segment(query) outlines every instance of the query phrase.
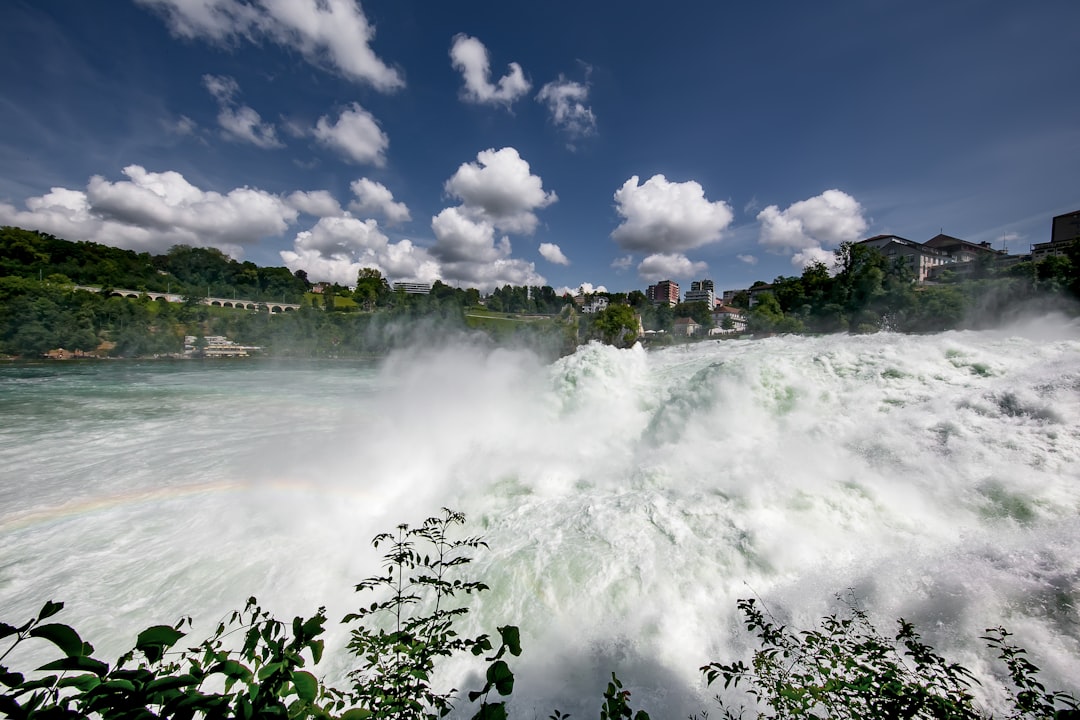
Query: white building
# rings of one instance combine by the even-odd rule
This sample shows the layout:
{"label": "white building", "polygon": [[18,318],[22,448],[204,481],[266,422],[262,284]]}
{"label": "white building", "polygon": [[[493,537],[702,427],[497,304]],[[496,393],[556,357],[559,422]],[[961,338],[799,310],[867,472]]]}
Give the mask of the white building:
{"label": "white building", "polygon": [[[717,334],[740,333],[745,331],[747,323],[745,315],[741,309],[725,305],[719,305],[712,314],[714,327],[709,334]],[[729,326],[726,330],[725,324]]]}
{"label": "white building", "polygon": [[582,312],[589,314],[597,313],[607,308],[609,304],[609,300],[607,297],[594,295],[583,298],[582,307]]}

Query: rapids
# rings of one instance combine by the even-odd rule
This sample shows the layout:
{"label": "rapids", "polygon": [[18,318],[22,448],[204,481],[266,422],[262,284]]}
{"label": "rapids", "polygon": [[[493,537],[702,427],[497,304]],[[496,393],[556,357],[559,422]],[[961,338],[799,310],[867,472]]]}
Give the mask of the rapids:
{"label": "rapids", "polygon": [[[484,535],[491,547],[470,566],[492,589],[473,603],[466,630],[493,632],[496,624],[520,624],[525,653],[512,664],[519,676],[513,702],[523,717],[546,717],[554,707],[579,717],[594,716],[605,681],[613,669],[653,717],[680,717],[713,707],[696,668],[708,661],[738,658],[748,647],[734,606],[738,597],[760,597],[777,617],[805,626],[838,607],[836,596],[851,590],[885,632],[899,615],[910,619],[937,649],[986,677],[1001,670],[976,640],[984,628],[1004,623],[1030,651],[1049,687],[1080,688],[1080,326],[1049,318],[995,331],[716,341],[650,352],[590,345],[550,365],[525,351],[494,350],[465,342],[399,352],[382,363],[162,362],[12,364],[0,368],[0,621],[26,620],[47,598],[67,601],[63,615],[109,660],[130,646],[139,629],[190,615],[205,629],[253,594],[284,620],[327,604],[332,622],[325,674],[336,677],[348,669],[343,628],[332,623],[359,602],[351,586],[380,567],[369,538],[401,522],[416,523],[447,505],[468,515],[467,533]],[[469,688],[464,665],[447,667],[445,681]]]}

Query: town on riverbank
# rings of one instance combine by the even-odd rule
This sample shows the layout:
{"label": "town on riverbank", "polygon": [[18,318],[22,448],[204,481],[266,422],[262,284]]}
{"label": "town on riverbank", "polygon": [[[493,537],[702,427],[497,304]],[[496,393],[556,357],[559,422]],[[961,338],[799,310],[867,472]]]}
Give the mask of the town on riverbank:
{"label": "town on riverbank", "polygon": [[346,357],[381,355],[403,345],[469,332],[481,333],[492,341],[526,346],[554,356],[569,353],[580,344],[594,340],[624,347],[639,341],[651,346],[773,333],[922,332],[993,325],[1024,312],[1058,310],[1073,314],[1080,294],[1080,210],[1053,218],[1050,238],[1018,254],[942,234],[921,243],[891,234],[840,245],[831,263],[811,262],[800,275],[756,282],[748,288],[718,290],[710,279],[695,280],[685,292],[671,279],[627,292],[557,293],[552,287],[504,286],[485,294],[474,288],[392,281],[373,268],[362,268],[354,286],[310,281],[304,272],[235,261],[215,248],[176,246],[158,257],[90,242],[71,242],[43,233],[12,227],[0,227],[0,355],[11,358],[101,358]]}

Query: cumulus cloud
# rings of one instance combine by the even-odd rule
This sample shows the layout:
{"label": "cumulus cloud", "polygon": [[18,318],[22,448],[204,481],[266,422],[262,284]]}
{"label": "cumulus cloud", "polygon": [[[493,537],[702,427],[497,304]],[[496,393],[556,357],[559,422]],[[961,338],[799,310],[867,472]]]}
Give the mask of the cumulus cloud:
{"label": "cumulus cloud", "polygon": [[803,249],[795,253],[791,259],[791,264],[798,268],[804,269],[810,265],[819,262],[831,269],[835,266],[835,254],[818,246],[813,246]]}
{"label": "cumulus cloud", "polygon": [[325,146],[341,154],[348,160],[361,164],[372,164],[380,167],[385,164],[385,152],[389,144],[388,136],[382,131],[374,117],[357,103],[353,103],[343,111],[333,123],[328,116],[320,117],[312,133],[316,139]]}
{"label": "cumulus cloud", "polygon": [[587,282],[583,282],[578,286],[573,288],[566,286],[554,289],[557,296],[569,295],[574,296],[580,293],[586,294],[603,293],[609,292],[607,288],[603,285],[595,286]]}
{"label": "cumulus cloud", "polygon": [[318,217],[334,217],[343,215],[343,211],[338,201],[326,189],[308,192],[296,191],[287,196],[287,202],[293,207],[301,212]]}
{"label": "cumulus cloud", "polygon": [[536,100],[546,105],[553,123],[570,137],[571,141],[594,134],[596,130],[596,119],[591,107],[586,104],[589,92],[588,84],[569,80],[560,74],[557,80],[545,84],[537,95]]}
{"label": "cumulus cloud", "polygon": [[[545,279],[537,273],[533,263],[511,257],[510,239],[504,235],[496,241],[496,231],[531,234],[539,223],[534,211],[557,201],[555,192],[544,192],[541,177],[532,174],[528,163],[520,157],[516,149],[508,147],[497,151],[492,149],[478,153],[476,163],[463,163],[445,185],[446,193],[462,201],[461,205],[444,209],[432,219],[431,225],[436,241],[430,252],[440,261],[444,278],[448,283],[473,286],[485,291],[506,284],[543,285]],[[556,246],[540,249],[544,257],[564,257]]]}
{"label": "cumulus cloud", "polygon": [[497,85],[490,83],[490,66],[487,48],[477,39],[464,34],[459,34],[454,37],[450,53],[453,67],[462,73],[464,82],[461,94],[462,99],[469,102],[481,104],[500,104],[508,106],[528,92],[531,86],[518,63],[511,61],[507,74],[500,78]]}
{"label": "cumulus cloud", "polygon": [[756,256],[748,254],[740,254],[735,257],[742,262],[752,266],[758,264],[758,259]]}
{"label": "cumulus cloud", "polygon": [[557,244],[549,243],[541,243],[539,247],[539,252],[545,259],[554,264],[569,265],[570,261],[565,255]]}
{"label": "cumulus cloud", "polygon": [[389,225],[395,225],[411,220],[410,213],[405,203],[394,201],[393,195],[390,190],[380,183],[364,178],[351,182],[350,187],[356,197],[349,205],[350,210],[363,214],[381,214]]}
{"label": "cumulus cloud", "polygon": [[658,173],[639,186],[639,176],[632,176],[614,195],[617,212],[624,220],[610,235],[624,249],[656,253],[684,251],[717,241],[733,219],[732,209],[723,201],[710,202],[705,197],[702,186],[695,181],[671,182]]}
{"label": "cumulus cloud", "polygon": [[463,163],[445,185],[446,192],[462,201],[465,213],[477,219],[487,221],[502,231],[527,234],[532,234],[539,223],[534,211],[558,201],[555,191],[545,193],[541,177],[531,174],[530,166],[512,146],[498,150],[490,149],[478,153],[476,163]]}
{"label": "cumulus cloud", "polygon": [[432,282],[440,277],[439,265],[427,251],[406,239],[392,244],[374,219],[363,220],[345,216],[341,217],[323,217],[309,230],[298,232],[294,239],[292,250],[284,250],[279,253],[286,266],[293,271],[303,269],[311,280],[333,282],[348,285],[354,285],[361,267],[374,267],[393,281]]}
{"label": "cumulus cloud", "polygon": [[614,269],[620,272],[623,272],[629,269],[633,263],[633,255],[627,255],[614,259],[610,266]]}
{"label": "cumulus cloud", "polygon": [[430,250],[440,261],[443,275],[448,283],[476,287],[481,290],[486,291],[505,284],[520,285],[542,285],[546,280],[536,272],[534,263],[510,257],[512,250],[509,239],[504,236],[496,242],[494,226],[490,222],[471,219],[459,207],[445,208],[432,219],[432,229],[436,237],[436,243]]}
{"label": "cumulus cloud", "polygon": [[56,187],[43,196],[28,198],[24,212],[7,203],[0,203],[0,223],[41,230],[74,241],[82,240],[150,252],[163,252],[176,243],[218,247],[238,258],[243,247],[257,242],[263,237],[281,235],[298,217],[297,209],[280,197],[260,190],[246,187],[234,189],[225,194],[203,190],[191,184],[177,171],[149,172],[136,164],[122,169],[127,180],[112,182],[100,176],[91,177],[85,191]]}
{"label": "cumulus cloud", "polygon": [[543,275],[537,273],[534,263],[512,258],[501,258],[490,263],[482,264],[466,262],[462,263],[443,263],[442,270],[444,281],[450,284],[463,287],[474,287],[483,292],[489,292],[494,289],[508,284],[516,286],[543,286],[547,282]]}
{"label": "cumulus cloud", "polygon": [[204,39],[219,43],[233,43],[244,40],[256,43],[268,40],[300,53],[307,61],[317,66],[327,66],[349,79],[366,83],[382,91],[390,91],[404,86],[404,81],[398,71],[386,65],[370,48],[376,32],[355,0],[171,0],[135,0],[162,15],[173,34],[186,39]]}
{"label": "cumulus cloud", "polygon": [[490,223],[483,221],[475,221],[466,216],[459,208],[454,207],[445,209],[432,218],[432,229],[436,237],[436,242],[431,251],[444,262],[458,262],[465,261],[477,263],[491,262],[510,253],[509,238],[503,237],[497,247],[495,243],[495,229]]}
{"label": "cumulus cloud", "polygon": [[695,262],[688,259],[684,254],[653,254],[646,257],[638,266],[638,275],[647,282],[656,282],[667,279],[692,277],[704,274],[708,268],[706,262]]}
{"label": "cumulus cloud", "polygon": [[248,143],[264,148],[280,148],[283,144],[277,139],[276,129],[272,124],[264,123],[258,113],[250,107],[239,104],[236,100],[240,88],[232,77],[208,75],[203,76],[204,85],[217,101],[219,106],[218,121],[226,138]]}
{"label": "cumulus cloud", "polygon": [[760,224],[759,243],[771,252],[792,253],[792,263],[798,267],[803,267],[818,259],[832,256],[828,249],[846,241],[857,241],[869,226],[863,215],[863,208],[853,197],[839,190],[830,189],[817,196],[794,203],[782,212],[777,205],[769,205],[756,216]]}

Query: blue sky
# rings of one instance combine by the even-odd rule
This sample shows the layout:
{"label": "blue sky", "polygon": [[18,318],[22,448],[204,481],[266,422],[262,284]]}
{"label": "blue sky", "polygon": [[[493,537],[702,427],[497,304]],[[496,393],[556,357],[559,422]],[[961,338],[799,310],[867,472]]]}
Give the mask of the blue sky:
{"label": "blue sky", "polygon": [[1019,252],[1049,238],[1051,217],[1080,208],[1080,3],[1068,0],[1023,3],[984,1],[725,2],[437,2],[429,0],[116,0],[103,2],[5,0],[0,12],[0,222],[160,254],[176,243],[216,246],[240,259],[307,270],[309,277],[351,284],[360,266],[375,266],[393,280],[435,280],[487,290],[506,283],[631,290],[668,277],[683,284],[707,276],[722,290],[801,272],[804,263],[829,256],[838,243],[887,232],[923,242],[939,232]]}

